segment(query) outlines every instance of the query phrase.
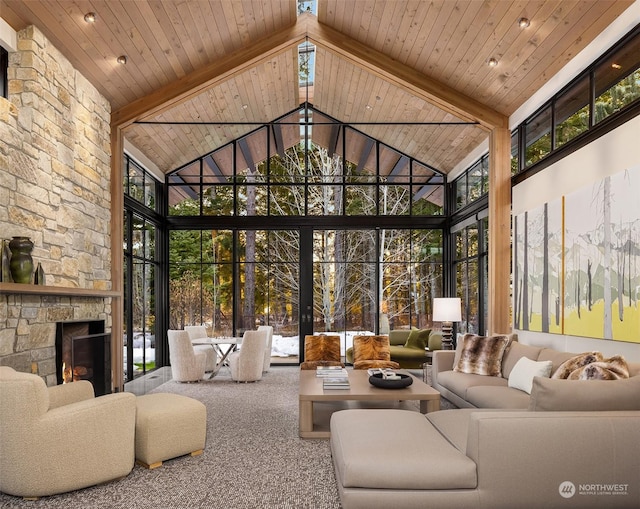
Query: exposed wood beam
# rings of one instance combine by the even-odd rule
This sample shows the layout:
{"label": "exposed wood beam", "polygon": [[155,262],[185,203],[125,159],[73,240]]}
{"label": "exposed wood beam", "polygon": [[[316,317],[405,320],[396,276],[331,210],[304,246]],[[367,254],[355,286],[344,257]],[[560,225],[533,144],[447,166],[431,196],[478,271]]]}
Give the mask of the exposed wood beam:
{"label": "exposed wood beam", "polygon": [[111,119],[112,125],[124,128],[136,121],[150,118],[194,97],[206,90],[223,82],[238,73],[243,72],[255,66],[262,61],[286,51],[293,46],[297,46],[306,39],[306,23],[297,23],[257,42],[235,52],[158,89],[145,97],[141,98],[118,110],[112,112]]}
{"label": "exposed wood beam", "polygon": [[359,158],[357,166],[357,170],[359,173],[363,172],[367,161],[374,146],[374,139],[367,137],[365,144]]}
{"label": "exposed wood beam", "polygon": [[413,199],[415,202],[427,196],[435,190],[439,188],[443,183],[444,179],[442,175],[434,175],[433,177],[429,178],[428,183],[424,185],[414,194]]}
{"label": "exposed wood beam", "polygon": [[398,158],[398,160],[390,172],[388,176],[388,181],[393,182],[399,175],[403,168],[409,165],[409,157],[403,155]]}
{"label": "exposed wood beam", "polygon": [[477,122],[483,127],[489,130],[495,127],[508,128],[508,118],[483,104],[471,98],[452,89],[447,85],[431,78],[329,27],[318,22],[316,17],[305,15],[299,18],[298,24],[304,21],[311,42],[326,49],[371,73],[386,80],[403,89],[450,113],[463,120]]}
{"label": "exposed wood beam", "polygon": [[235,75],[251,68],[261,61],[283,52],[307,39],[375,75],[380,77],[465,121],[477,122],[488,130],[494,127],[508,127],[508,118],[477,101],[453,90],[448,86],[418,72],[317,21],[316,17],[310,14],[304,14],[298,17],[297,23],[211,64],[193,72],[112,113],[112,125],[123,128],[138,120],[148,119],[195,96]]}
{"label": "exposed wood beam", "polygon": [[331,128],[330,137],[328,145],[328,151],[332,156],[336,153],[338,141],[340,130],[340,124],[334,124]]}
{"label": "exposed wood beam", "polygon": [[203,159],[204,163],[208,167],[212,174],[218,177],[220,182],[225,182],[226,178],[224,174],[215,161],[212,156],[208,156]]}
{"label": "exposed wood beam", "polygon": [[256,164],[252,153],[250,148],[247,143],[246,138],[243,138],[238,141],[238,147],[239,147],[247,165],[250,175],[255,173]]}
{"label": "exposed wood beam", "polygon": [[285,158],[285,153],[284,140],[282,132],[282,126],[277,123],[273,123],[272,127],[275,143],[276,151],[279,156],[283,159]]}

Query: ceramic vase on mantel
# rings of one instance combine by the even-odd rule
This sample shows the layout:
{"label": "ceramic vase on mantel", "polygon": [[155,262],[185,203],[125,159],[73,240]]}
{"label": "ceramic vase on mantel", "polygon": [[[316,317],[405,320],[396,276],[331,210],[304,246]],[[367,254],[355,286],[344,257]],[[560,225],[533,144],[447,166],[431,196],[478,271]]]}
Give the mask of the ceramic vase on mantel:
{"label": "ceramic vase on mantel", "polygon": [[31,254],[34,244],[28,237],[14,236],[9,243],[9,248],[11,252],[10,266],[10,270],[12,278],[15,283],[30,284],[33,273],[33,260]]}

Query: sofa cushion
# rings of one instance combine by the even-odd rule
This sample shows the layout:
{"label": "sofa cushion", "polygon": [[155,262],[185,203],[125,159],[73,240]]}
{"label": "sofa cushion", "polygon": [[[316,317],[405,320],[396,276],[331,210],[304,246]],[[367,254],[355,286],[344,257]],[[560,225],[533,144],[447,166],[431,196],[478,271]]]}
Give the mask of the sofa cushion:
{"label": "sofa cushion", "polygon": [[408,337],[411,331],[410,329],[397,329],[393,330],[390,330],[388,336],[390,345],[397,345],[402,346],[405,344]]}
{"label": "sofa cushion", "polygon": [[618,380],[570,380],[550,379],[538,377],[534,378],[529,407],[533,411],[605,411],[640,410],[640,375],[626,379]]}
{"label": "sofa cushion", "polygon": [[466,453],[468,433],[469,416],[471,412],[477,411],[477,409],[471,408],[459,409],[443,410],[426,414],[427,420],[455,447],[461,452]]}
{"label": "sofa cushion", "polygon": [[563,362],[557,369],[553,371],[551,378],[556,379],[567,379],[572,372],[592,362],[600,361],[604,358],[601,353],[596,351],[591,352],[587,352],[575,355]]}
{"label": "sofa cushion", "polygon": [[428,359],[426,350],[413,348],[407,348],[403,346],[391,345],[390,348],[390,354],[392,359],[398,362],[411,361],[416,361],[419,363],[425,363]]}
{"label": "sofa cushion", "polygon": [[508,379],[513,368],[520,358],[525,357],[535,361],[537,360],[542,348],[524,344],[516,341],[512,341],[504,354],[502,362],[502,376]]}
{"label": "sofa cushion", "polygon": [[[476,464],[463,453],[451,445],[423,415],[414,411],[391,409],[350,409],[333,413],[330,423],[331,433],[331,449],[338,481],[344,488],[365,488],[406,490],[453,489],[475,488],[477,484]],[[431,466],[429,458],[437,459]]]}
{"label": "sofa cushion", "polygon": [[622,356],[618,355],[610,358],[590,363],[570,373],[567,378],[571,380],[616,380],[629,378],[629,370],[625,360]]}
{"label": "sofa cushion", "polygon": [[528,409],[530,396],[523,391],[505,386],[490,386],[484,385],[480,386],[469,387],[466,393],[466,401],[477,408],[498,409]]}
{"label": "sofa cushion", "polygon": [[534,376],[549,378],[553,364],[550,360],[544,361],[535,361],[525,357],[521,357],[512,369],[508,379],[508,386],[525,392],[530,395]]}
{"label": "sofa cushion", "polygon": [[437,378],[438,384],[445,387],[465,400],[468,388],[476,386],[486,386],[493,387],[500,386],[507,387],[507,380],[501,377],[489,377],[481,375],[469,374],[452,371],[446,371],[438,373]]}
{"label": "sofa cushion", "polygon": [[501,367],[502,359],[505,349],[509,343],[509,339],[507,335],[485,336],[480,336],[472,334],[466,334],[463,339],[462,348],[458,362],[454,367],[454,371],[470,374],[500,377],[502,372]]}
{"label": "sofa cushion", "polygon": [[428,347],[430,351],[442,350],[442,331],[431,331],[428,341]]}
{"label": "sofa cushion", "polygon": [[577,354],[569,352],[563,352],[549,348],[543,348],[538,356],[537,361],[552,360],[552,374],[558,369],[561,364]]}
{"label": "sofa cushion", "polygon": [[431,330],[427,329],[415,329],[410,331],[404,346],[407,348],[412,348],[424,350],[427,348],[428,344],[429,337]]}

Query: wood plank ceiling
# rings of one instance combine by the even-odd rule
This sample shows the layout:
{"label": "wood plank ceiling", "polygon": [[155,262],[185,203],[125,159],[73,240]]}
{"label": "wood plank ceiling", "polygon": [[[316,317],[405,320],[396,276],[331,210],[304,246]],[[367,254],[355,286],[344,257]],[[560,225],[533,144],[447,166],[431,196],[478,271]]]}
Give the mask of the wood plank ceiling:
{"label": "wood plank ceiling", "polygon": [[[114,121],[126,123],[125,138],[165,173],[257,128],[249,123],[273,121],[297,108],[307,98],[317,109],[342,122],[358,124],[357,129],[447,174],[487,137],[487,127],[508,117],[630,5],[634,0],[431,0],[317,0],[317,17],[308,13],[298,16],[297,0],[38,0],[0,0],[0,16],[17,31],[34,24],[111,103]],[[300,90],[298,73],[298,45],[306,40],[316,45],[314,86]],[[131,123],[139,119],[151,122],[194,122],[188,125]],[[435,122],[451,123],[471,120],[479,122],[465,125],[426,125]],[[83,21],[87,11],[98,15],[95,24]],[[529,28],[518,27],[519,18],[529,18]],[[127,55],[126,66],[115,63],[118,55]],[[490,57],[498,61],[496,68],[486,65]],[[236,124],[210,125],[197,122],[227,122]],[[254,149],[254,160],[267,150]],[[330,136],[318,128],[318,139]],[[297,136],[288,135],[290,146]]]}

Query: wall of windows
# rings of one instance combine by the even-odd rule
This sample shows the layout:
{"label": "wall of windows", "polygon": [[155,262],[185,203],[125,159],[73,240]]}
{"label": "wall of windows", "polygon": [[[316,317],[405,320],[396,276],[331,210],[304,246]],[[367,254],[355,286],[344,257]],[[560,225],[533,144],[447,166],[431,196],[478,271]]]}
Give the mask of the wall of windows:
{"label": "wall of windows", "polygon": [[431,301],[443,291],[443,234],[446,178],[434,169],[309,107],[303,107],[167,175],[170,285],[170,321],[172,328],[203,322],[214,335],[236,335],[265,322],[274,326],[276,336],[299,338],[308,333],[331,331],[344,334],[343,348],[348,348],[348,334],[431,326]]}
{"label": "wall of windows", "polygon": [[488,283],[488,217],[484,218],[466,222],[453,228],[453,232],[455,248],[455,258],[454,263],[456,295],[462,299],[462,321],[458,326],[458,332],[465,333],[485,334],[488,321],[487,293]]}
{"label": "wall of windows", "polygon": [[168,174],[169,216],[360,216],[384,215],[401,216],[440,216],[444,214],[444,176],[434,169],[306,106],[213,152]]}
{"label": "wall of windows", "polygon": [[335,229],[297,228],[263,230],[174,230],[169,233],[170,313],[170,328],[182,328],[186,325],[205,324],[212,336],[236,336],[263,323],[272,325],[279,340],[292,339],[289,351],[299,354],[299,338],[306,327],[308,333],[335,332],[343,335],[343,351],[350,346],[350,336],[359,333],[387,332],[391,329],[431,326],[431,305],[433,297],[442,295],[443,264],[442,231],[437,229],[395,229],[391,228]]}
{"label": "wall of windows", "polygon": [[512,149],[512,173],[518,173],[531,167],[571,141],[597,129],[627,111],[640,100],[640,28],[638,26],[626,36],[574,80],[560,91],[516,129],[513,142]]}
{"label": "wall of windows", "polygon": [[123,338],[125,382],[156,368],[161,361],[163,346],[158,331],[166,330],[162,316],[163,279],[161,269],[161,233],[162,218],[156,210],[158,203],[158,182],[132,159],[125,155],[124,160],[124,179],[125,205],[123,234],[124,266],[124,309]]}

